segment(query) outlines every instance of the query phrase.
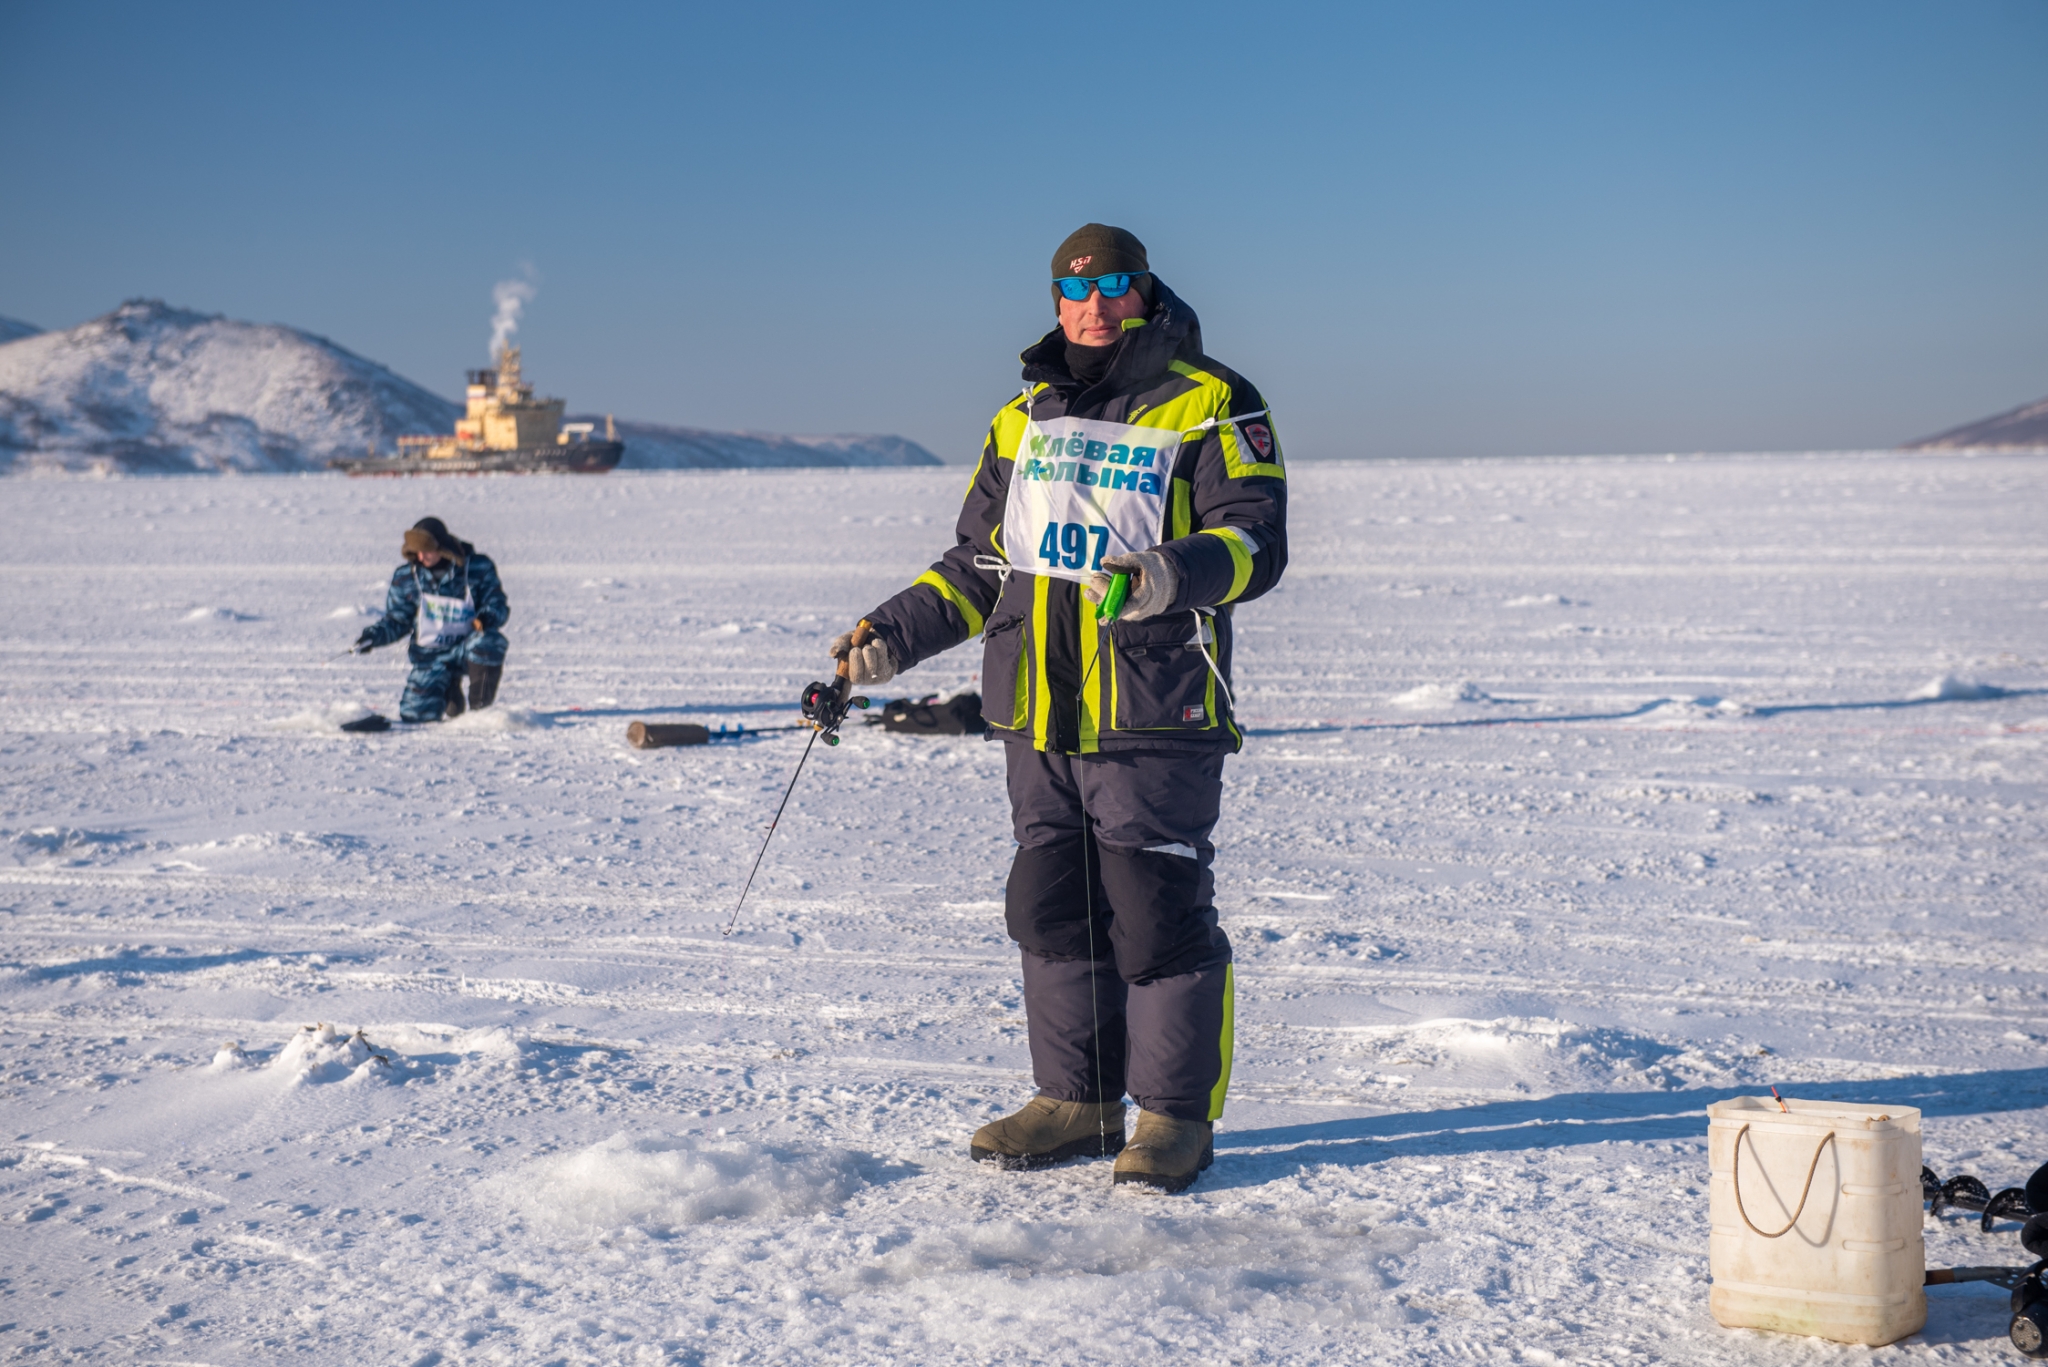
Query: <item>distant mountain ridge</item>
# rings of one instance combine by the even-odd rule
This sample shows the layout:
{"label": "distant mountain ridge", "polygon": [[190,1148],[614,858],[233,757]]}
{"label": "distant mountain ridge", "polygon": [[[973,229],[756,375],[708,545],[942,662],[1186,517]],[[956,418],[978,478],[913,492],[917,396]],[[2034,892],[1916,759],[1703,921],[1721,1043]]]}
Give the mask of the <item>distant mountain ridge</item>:
{"label": "distant mountain ridge", "polygon": [[0,316],[0,344],[41,333],[43,329],[19,320]]}
{"label": "distant mountain ridge", "polygon": [[2048,449],[2048,398],[1994,416],[1906,444],[1902,450],[2019,450]]}
{"label": "distant mountain ridge", "polygon": [[[798,436],[745,432],[728,432],[623,421],[616,423],[619,438],[626,444],[620,469],[751,468],[909,466],[942,464],[937,457],[915,442],[897,436],[848,434],[817,436]],[[603,419],[587,415],[578,420],[595,421],[601,432]]]}
{"label": "distant mountain ridge", "polygon": [[[50,333],[0,319],[0,473],[59,471],[139,474],[316,471],[334,457],[393,451],[398,436],[450,432],[463,407],[320,336],[284,325],[247,323],[139,299],[72,329]],[[939,459],[914,442],[894,436],[791,436],[720,432],[626,422],[619,425],[626,447],[622,468],[725,468],[769,466],[937,465]]]}

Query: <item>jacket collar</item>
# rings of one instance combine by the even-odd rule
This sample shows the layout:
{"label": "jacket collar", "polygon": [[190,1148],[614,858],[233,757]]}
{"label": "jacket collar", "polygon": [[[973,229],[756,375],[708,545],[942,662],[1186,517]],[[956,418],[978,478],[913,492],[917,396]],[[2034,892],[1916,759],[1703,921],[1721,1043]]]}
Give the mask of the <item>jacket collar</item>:
{"label": "jacket collar", "polygon": [[467,577],[467,563],[444,556],[438,565],[430,568],[420,563],[416,558],[406,557],[414,574],[436,584],[440,584],[453,577]]}
{"label": "jacket collar", "polygon": [[1184,352],[1193,355],[1201,353],[1199,321],[1191,308],[1154,275],[1154,301],[1144,327],[1125,332],[1115,344],[1111,363],[1103,379],[1084,392],[1065,364],[1065,333],[1057,326],[1020,355],[1026,384],[1050,384],[1072,405],[1082,405],[1150,382],[1166,371],[1170,362]]}

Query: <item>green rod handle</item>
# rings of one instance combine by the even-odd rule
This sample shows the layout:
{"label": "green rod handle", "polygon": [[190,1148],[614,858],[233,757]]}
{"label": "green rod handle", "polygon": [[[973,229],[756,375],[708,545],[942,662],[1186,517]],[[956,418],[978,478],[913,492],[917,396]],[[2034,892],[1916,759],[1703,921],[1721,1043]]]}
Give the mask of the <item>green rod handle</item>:
{"label": "green rod handle", "polygon": [[1110,623],[1117,619],[1127,600],[1130,583],[1130,575],[1120,571],[1112,576],[1109,588],[1097,610],[1098,623]]}

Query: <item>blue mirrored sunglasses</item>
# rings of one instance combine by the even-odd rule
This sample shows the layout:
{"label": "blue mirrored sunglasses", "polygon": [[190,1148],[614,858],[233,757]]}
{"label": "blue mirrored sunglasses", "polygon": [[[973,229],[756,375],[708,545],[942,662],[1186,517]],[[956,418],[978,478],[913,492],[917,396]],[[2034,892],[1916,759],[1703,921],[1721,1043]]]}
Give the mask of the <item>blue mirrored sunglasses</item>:
{"label": "blue mirrored sunglasses", "polygon": [[1056,282],[1063,296],[1067,299],[1078,302],[1086,300],[1092,287],[1098,290],[1104,299],[1113,299],[1121,297],[1128,292],[1135,277],[1134,273],[1116,273],[1090,278],[1076,276],[1060,278]]}

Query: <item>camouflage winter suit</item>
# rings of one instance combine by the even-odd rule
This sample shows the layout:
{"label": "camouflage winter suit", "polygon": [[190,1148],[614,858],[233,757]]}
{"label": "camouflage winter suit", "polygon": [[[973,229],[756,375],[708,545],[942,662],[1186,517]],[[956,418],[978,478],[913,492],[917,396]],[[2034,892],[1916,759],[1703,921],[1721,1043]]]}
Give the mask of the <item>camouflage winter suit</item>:
{"label": "camouflage winter suit", "polygon": [[384,617],[366,633],[371,647],[387,645],[414,633],[421,594],[461,598],[466,592],[475,609],[477,629],[455,644],[438,649],[424,647],[415,639],[408,642],[408,656],[412,666],[400,704],[400,718],[406,722],[432,722],[444,716],[449,690],[470,665],[503,666],[509,645],[501,629],[510,618],[509,604],[492,560],[486,555],[469,550],[464,561],[446,559],[431,569],[409,561],[393,570]]}

